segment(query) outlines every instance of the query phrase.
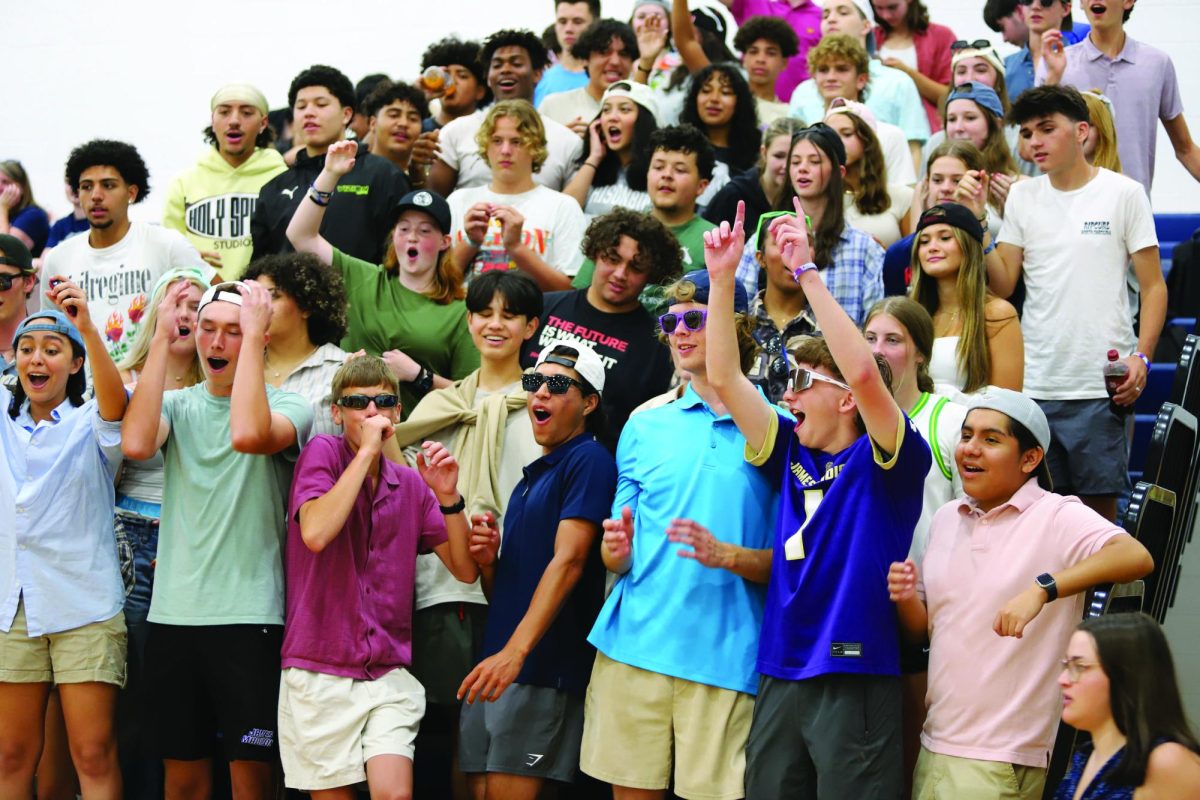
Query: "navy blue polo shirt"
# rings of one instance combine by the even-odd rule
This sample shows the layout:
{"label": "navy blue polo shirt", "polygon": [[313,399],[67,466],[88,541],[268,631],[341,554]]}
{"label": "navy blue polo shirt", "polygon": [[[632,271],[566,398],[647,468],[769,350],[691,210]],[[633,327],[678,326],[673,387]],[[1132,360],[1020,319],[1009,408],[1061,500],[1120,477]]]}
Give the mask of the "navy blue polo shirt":
{"label": "navy blue polo shirt", "polygon": [[[608,516],[615,491],[617,474],[614,458],[590,433],[581,434],[523,468],[524,476],[514,490],[504,516],[502,542],[484,635],[482,658],[501,651],[527,612],[535,591],[553,556],[559,522],[566,519],[583,519],[599,525]],[[531,650],[515,683],[559,689],[582,694],[586,689],[596,651],[586,640],[603,602],[605,574],[599,551],[601,537],[597,532],[581,578],[563,602],[561,609],[537,645]]]}

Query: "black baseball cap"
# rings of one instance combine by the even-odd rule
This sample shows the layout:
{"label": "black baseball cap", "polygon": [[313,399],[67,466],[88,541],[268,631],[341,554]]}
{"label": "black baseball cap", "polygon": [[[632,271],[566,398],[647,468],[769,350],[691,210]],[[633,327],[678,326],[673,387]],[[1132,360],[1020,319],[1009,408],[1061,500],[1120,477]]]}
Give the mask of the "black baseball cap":
{"label": "black baseball cap", "polygon": [[949,202],[936,205],[925,211],[921,216],[916,227],[916,233],[931,225],[940,224],[946,224],[960,229],[982,244],[983,230],[981,223],[971,210],[960,204]]}
{"label": "black baseball cap", "polygon": [[451,231],[451,212],[445,199],[435,192],[424,189],[408,192],[402,197],[395,208],[397,219],[405,210],[414,209],[431,215],[444,235],[449,235]]}
{"label": "black baseball cap", "polygon": [[0,263],[16,267],[24,273],[33,273],[32,257],[31,253],[24,243],[12,235],[0,233]]}

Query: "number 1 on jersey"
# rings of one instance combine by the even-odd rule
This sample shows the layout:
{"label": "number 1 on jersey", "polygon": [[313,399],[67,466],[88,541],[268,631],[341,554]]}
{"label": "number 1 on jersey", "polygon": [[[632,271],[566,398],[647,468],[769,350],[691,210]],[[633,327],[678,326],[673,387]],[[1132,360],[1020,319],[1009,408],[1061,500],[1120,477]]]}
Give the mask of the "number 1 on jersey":
{"label": "number 1 on jersey", "polygon": [[823,497],[824,491],[820,489],[805,489],[804,494],[805,519],[796,532],[784,542],[786,560],[803,560],[806,556],[803,539],[803,534],[805,529],[811,521]]}

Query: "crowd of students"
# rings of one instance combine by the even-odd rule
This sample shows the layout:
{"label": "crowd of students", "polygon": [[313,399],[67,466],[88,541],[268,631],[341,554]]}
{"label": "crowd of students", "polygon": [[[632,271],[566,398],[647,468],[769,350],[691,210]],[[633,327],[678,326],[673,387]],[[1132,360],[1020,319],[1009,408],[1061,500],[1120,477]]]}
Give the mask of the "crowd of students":
{"label": "crowd of students", "polygon": [[[602,17],[599,0],[554,0],[547,32],[501,29],[481,43],[448,38],[427,48],[418,80],[372,75],[355,84],[333,66],[313,65],[296,75],[281,113],[249,82],[216,89],[202,158],[170,183],[161,226],[130,221],[129,208],[150,194],[149,170],[133,144],[93,139],[71,151],[64,171],[73,213],[51,225],[18,161],[0,162],[0,446],[0,797],[270,798],[283,786],[316,798],[381,797],[849,798],[1042,798],[1058,718],[1089,732],[1056,797],[1191,797],[1200,783],[1200,747],[1184,716],[1166,641],[1151,618],[1132,614],[1080,623],[1087,588],[1138,579],[1155,568],[1148,551],[1113,522],[1127,482],[1129,419],[1166,317],[1166,295],[1148,194],[1160,119],[1182,164],[1200,180],[1200,151],[1189,135],[1170,58],[1123,32],[1134,0],[1091,0],[1080,23],[1061,0],[987,0],[983,20],[1021,50],[1003,62],[988,39],[960,40],[915,0],[723,0],[732,18],[679,0],[641,0],[627,22]],[[1126,372],[1110,397],[1101,368],[1115,358]]]}

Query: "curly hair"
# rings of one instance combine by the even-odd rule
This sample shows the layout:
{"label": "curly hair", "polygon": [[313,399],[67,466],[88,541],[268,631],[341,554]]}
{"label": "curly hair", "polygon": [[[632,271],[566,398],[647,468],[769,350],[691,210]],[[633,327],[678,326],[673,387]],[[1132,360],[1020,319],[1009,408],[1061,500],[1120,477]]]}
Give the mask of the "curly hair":
{"label": "curly hair", "polygon": [[[652,136],[658,129],[657,122],[653,114],[640,104],[634,102],[638,112],[630,139],[629,150],[631,158],[624,172],[627,185],[634,191],[646,192],[648,168],[653,149],[651,145]],[[593,177],[592,186],[597,187],[613,185],[618,182],[622,169],[620,154],[612,150],[607,150]],[[590,136],[584,139],[583,151],[577,163],[581,165],[590,157]],[[629,81],[622,81],[613,85],[619,85]]]}
{"label": "curly hair", "polygon": [[470,71],[481,85],[486,85],[486,70],[480,59],[480,43],[473,41],[466,41],[450,36],[434,42],[423,53],[421,63],[422,70],[432,66],[440,66],[461,65]]}
{"label": "curly hair", "polygon": [[386,74],[380,73],[374,73],[363,77],[355,85],[355,110],[359,113],[366,114],[363,107],[365,101],[375,89],[378,86],[382,83],[390,81],[390,79]]}
{"label": "curly hair", "polygon": [[[914,34],[924,33],[928,28],[930,21],[929,13],[922,0],[909,0],[905,17],[905,23],[910,32]],[[885,33],[891,33],[893,29],[874,12],[874,0],[872,0],[872,11],[878,25]]]}
{"label": "curly hair", "polygon": [[850,36],[842,34],[832,34],[821,38],[819,43],[807,52],[807,62],[810,75],[816,76],[819,67],[830,62],[847,62],[851,64],[858,75],[867,77],[867,82],[859,93],[859,100],[866,99],[870,85],[869,58],[866,50],[860,42]]}
{"label": "curly hair", "polygon": [[523,99],[499,101],[490,107],[475,137],[480,157],[490,166],[487,155],[487,150],[499,119],[508,117],[516,121],[522,144],[529,150],[532,161],[533,172],[539,172],[548,157],[547,141],[544,125],[540,116],[529,102]]}
{"label": "curly hair", "polygon": [[651,135],[649,146],[651,159],[656,151],[691,153],[695,154],[699,177],[703,180],[711,180],[716,160],[715,151],[712,144],[700,129],[693,125],[685,123],[680,125],[668,126],[657,130]]}
{"label": "curly hair", "polygon": [[886,165],[880,142],[874,130],[859,115],[849,112],[840,112],[852,123],[855,135],[861,144],[862,156],[856,163],[847,165],[848,173],[852,171],[855,175],[856,190],[854,204],[860,212],[867,215],[881,214],[891,206],[891,199],[888,192]]}
{"label": "curly hair", "polygon": [[270,277],[278,290],[293,299],[301,312],[308,313],[307,332],[309,340],[316,346],[340,341],[345,334],[347,325],[346,317],[347,297],[341,273],[312,254],[304,253],[285,253],[266,256],[251,263],[242,277],[243,280],[254,280],[261,276]]}
{"label": "curly hair", "polygon": [[548,62],[547,53],[538,36],[529,30],[523,29],[504,29],[494,33],[485,40],[480,51],[479,59],[482,67],[486,72],[495,53],[500,49],[506,47],[519,47],[525,49],[528,55],[534,71],[541,71],[546,67]]}
{"label": "curly hair", "polygon": [[635,61],[640,57],[640,52],[632,26],[624,22],[611,18],[597,20],[585,30],[571,47],[571,55],[585,62],[594,53],[603,53],[607,51],[613,39],[619,39],[624,47],[625,54]]}
{"label": "curly hair", "polygon": [[361,104],[361,112],[369,117],[376,116],[381,109],[395,102],[408,103],[415,109],[422,119],[429,117],[428,103],[423,92],[415,87],[402,81],[393,82],[387,79],[377,84]]}
{"label": "curly hair", "polygon": [[336,98],[342,107],[356,108],[356,95],[354,86],[345,74],[333,67],[318,64],[312,66],[298,74],[291,82],[288,93],[288,108],[294,108],[299,90],[313,86],[324,87]]}
{"label": "curly hair", "polygon": [[703,68],[692,77],[679,121],[694,126],[707,135],[707,127],[700,119],[698,108],[699,95],[705,84],[712,78],[726,84],[733,90],[735,98],[734,114],[729,124],[728,148],[729,166],[735,170],[742,171],[752,168],[756,161],[761,143],[761,132],[759,128],[755,101],[748,84],[736,64],[724,63],[714,63]]}
{"label": "curly hair", "polygon": [[583,254],[594,262],[602,258],[609,261],[619,261],[617,251],[622,236],[628,236],[637,243],[637,253],[631,261],[633,267],[647,274],[649,284],[661,285],[683,274],[682,252],[679,242],[671,231],[659,220],[648,214],[639,213],[619,206],[609,213],[594,218],[587,227],[582,244]]}
{"label": "curly hair", "polygon": [[733,47],[744,54],[757,40],[766,40],[778,46],[784,58],[791,58],[799,53],[799,42],[798,37],[791,25],[782,19],[774,16],[757,15],[747,18],[739,28],[734,38]]}
{"label": "curly hair", "polygon": [[[749,373],[761,348],[754,336],[756,324],[753,318],[743,313],[735,312],[734,320],[738,346],[740,367],[743,374]],[[665,288],[664,302],[667,306],[695,301],[696,285],[685,275]],[[669,346],[669,336],[659,330],[657,336],[662,343]]]}
{"label": "curly hair", "polygon": [[124,142],[96,139],[77,147],[71,152],[66,165],[65,176],[69,186],[78,191],[81,174],[89,168],[97,166],[109,166],[116,170],[126,184],[139,187],[133,203],[139,203],[150,194],[149,173],[144,161],[134,146]]}

